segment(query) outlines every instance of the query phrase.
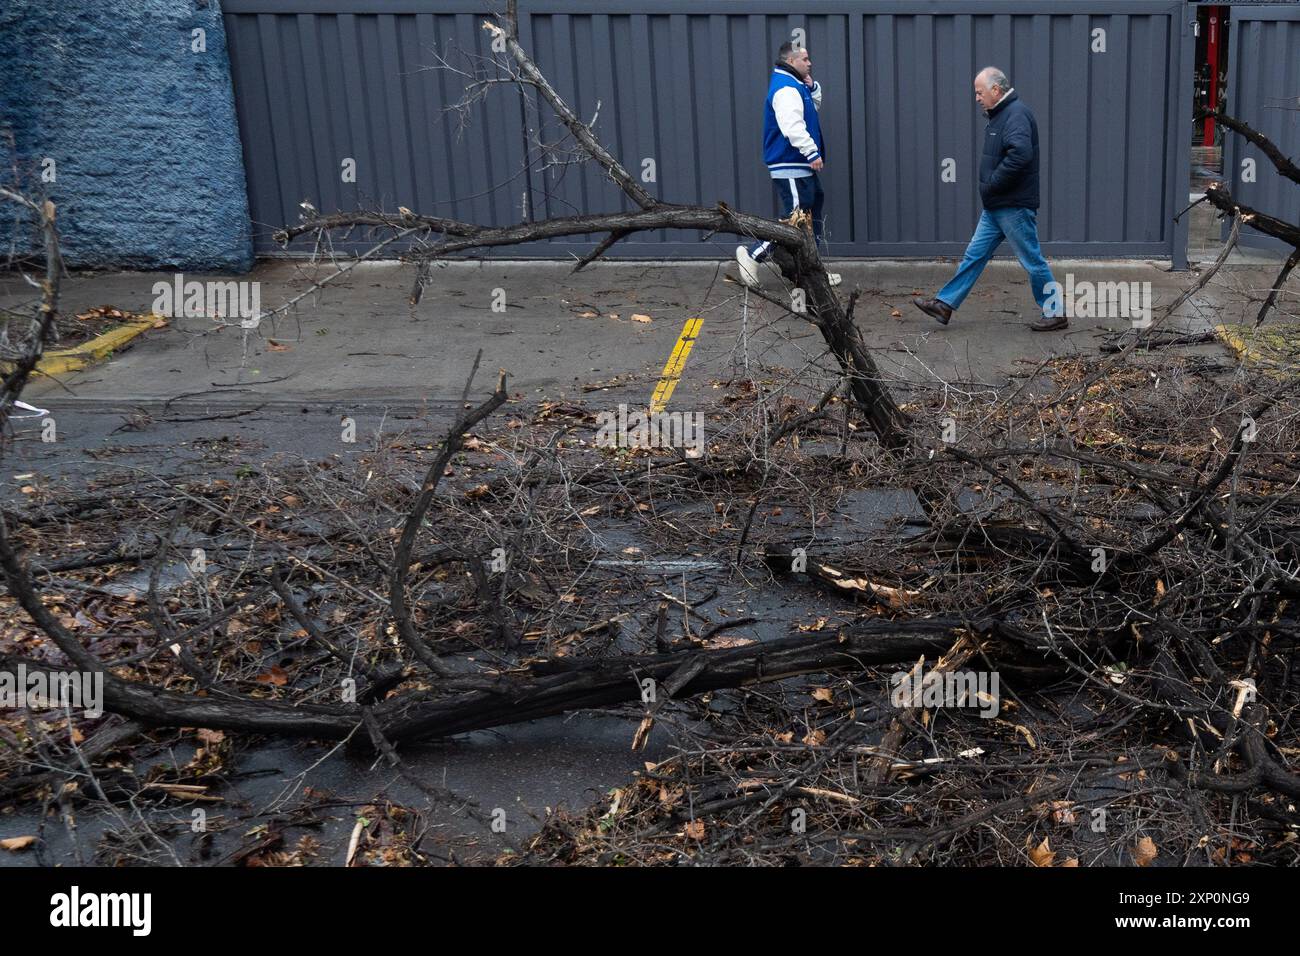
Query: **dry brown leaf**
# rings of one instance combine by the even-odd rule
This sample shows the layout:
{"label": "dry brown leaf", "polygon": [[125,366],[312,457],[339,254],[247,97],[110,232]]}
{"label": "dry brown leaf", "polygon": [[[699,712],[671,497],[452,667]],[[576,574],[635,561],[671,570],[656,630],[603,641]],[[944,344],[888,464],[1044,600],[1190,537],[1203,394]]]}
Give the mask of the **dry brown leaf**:
{"label": "dry brown leaf", "polygon": [[1043,841],[1036,847],[1031,847],[1028,851],[1029,858],[1032,865],[1036,867],[1051,867],[1056,853],[1050,849],[1049,840],[1045,837]]}
{"label": "dry brown leaf", "polygon": [[1134,849],[1134,857],[1136,864],[1140,867],[1146,867],[1157,857],[1159,852],[1157,847],[1153,840],[1148,836],[1140,839],[1137,843]]}
{"label": "dry brown leaf", "polygon": [[37,837],[30,835],[17,837],[0,839],[0,847],[11,852],[17,852],[26,849],[36,842]]}
{"label": "dry brown leaf", "polygon": [[801,742],[809,746],[821,746],[825,741],[827,736],[825,732],[818,729],[812,731],[803,738]]}
{"label": "dry brown leaf", "polygon": [[287,344],[278,342],[272,339],[267,339],[267,348],[272,351],[287,351],[293,347]]}
{"label": "dry brown leaf", "polygon": [[705,825],[703,820],[698,819],[690,822],[684,827],[684,835],[689,839],[700,841],[704,840],[705,836]]}
{"label": "dry brown leaf", "polygon": [[811,695],[814,699],[830,703],[833,699],[833,692],[831,688],[822,687],[814,689]]}
{"label": "dry brown leaf", "polygon": [[1052,815],[1056,823],[1069,825],[1075,823],[1076,819],[1073,807],[1072,802],[1068,800],[1051,801]]}
{"label": "dry brown leaf", "polygon": [[642,323],[650,323],[652,320],[649,315],[641,314],[633,314],[631,317],[632,321]]}
{"label": "dry brown leaf", "polygon": [[288,675],[282,668],[277,665],[273,665],[268,672],[257,676],[255,679],[257,683],[270,684],[276,686],[285,686],[288,682]]}

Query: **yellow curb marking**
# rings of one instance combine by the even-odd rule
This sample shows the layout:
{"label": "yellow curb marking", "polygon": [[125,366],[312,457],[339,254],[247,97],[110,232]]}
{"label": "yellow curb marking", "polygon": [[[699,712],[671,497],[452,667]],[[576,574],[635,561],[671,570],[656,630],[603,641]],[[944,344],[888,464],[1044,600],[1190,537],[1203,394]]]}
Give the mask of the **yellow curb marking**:
{"label": "yellow curb marking", "polygon": [[1249,347],[1242,337],[1230,326],[1221,324],[1216,326],[1215,330],[1220,339],[1234,352],[1242,359],[1248,359],[1250,351]]}
{"label": "yellow curb marking", "polygon": [[1240,324],[1236,325],[1220,324],[1215,326],[1215,331],[1220,339],[1244,364],[1263,367],[1264,375],[1276,376],[1295,367],[1300,349],[1300,338],[1293,327],[1276,325],[1271,328],[1261,328]]}
{"label": "yellow curb marking", "polygon": [[698,336],[703,323],[703,318],[692,318],[687,320],[654,391],[650,405],[650,414],[657,414],[662,412],[671,397],[682,374],[688,357]]}
{"label": "yellow curb marking", "polygon": [[81,370],[103,359],[110,353],[121,348],[132,339],[153,327],[158,317],[151,314],[125,323],[73,348],[53,350],[42,355],[35,368],[36,373],[46,375],[57,375]]}

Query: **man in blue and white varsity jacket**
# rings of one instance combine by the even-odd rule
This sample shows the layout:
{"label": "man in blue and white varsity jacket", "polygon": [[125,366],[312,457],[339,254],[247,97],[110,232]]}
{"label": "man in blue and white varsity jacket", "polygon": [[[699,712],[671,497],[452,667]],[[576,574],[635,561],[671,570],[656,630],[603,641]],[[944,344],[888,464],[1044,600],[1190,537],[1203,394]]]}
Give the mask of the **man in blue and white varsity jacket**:
{"label": "man in blue and white varsity jacket", "polygon": [[[764,125],[764,159],[772,179],[781,219],[788,218],[796,208],[811,211],[815,238],[820,245],[822,239],[824,194],[818,174],[823,167],[825,150],[819,119],[822,89],[812,77],[811,62],[807,50],[787,42],[780,47],[767,92]],[[741,282],[753,288],[759,287],[759,264],[768,256],[770,243],[760,242],[751,247],[737,246],[736,256]],[[841,276],[829,273],[831,285],[839,284]]]}

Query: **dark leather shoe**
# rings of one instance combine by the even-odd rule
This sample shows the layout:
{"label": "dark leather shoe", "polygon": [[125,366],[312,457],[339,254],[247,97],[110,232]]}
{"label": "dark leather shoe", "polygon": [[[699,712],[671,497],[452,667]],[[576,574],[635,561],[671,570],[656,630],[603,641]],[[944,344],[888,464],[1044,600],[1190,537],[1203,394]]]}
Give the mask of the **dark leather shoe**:
{"label": "dark leather shoe", "polygon": [[1030,325],[1030,330],[1043,332],[1064,329],[1068,327],[1068,318],[1064,315],[1050,318],[1043,317]]}
{"label": "dark leather shoe", "polygon": [[936,319],[941,325],[947,325],[952,317],[953,311],[951,307],[940,300],[934,298],[926,299],[915,297],[912,301],[917,308]]}

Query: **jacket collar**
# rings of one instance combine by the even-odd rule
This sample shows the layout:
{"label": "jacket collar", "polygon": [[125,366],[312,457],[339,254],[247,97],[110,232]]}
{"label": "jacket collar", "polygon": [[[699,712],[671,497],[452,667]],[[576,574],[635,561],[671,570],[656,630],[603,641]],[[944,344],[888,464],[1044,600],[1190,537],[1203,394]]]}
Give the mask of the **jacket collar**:
{"label": "jacket collar", "polygon": [[793,68],[781,61],[777,61],[774,66],[774,72],[785,73],[793,78],[801,84],[804,83],[803,79]]}
{"label": "jacket collar", "polygon": [[1019,98],[1018,95],[1013,87],[1005,92],[1003,96],[993,107],[986,111],[986,115],[991,118],[1007,104]]}

